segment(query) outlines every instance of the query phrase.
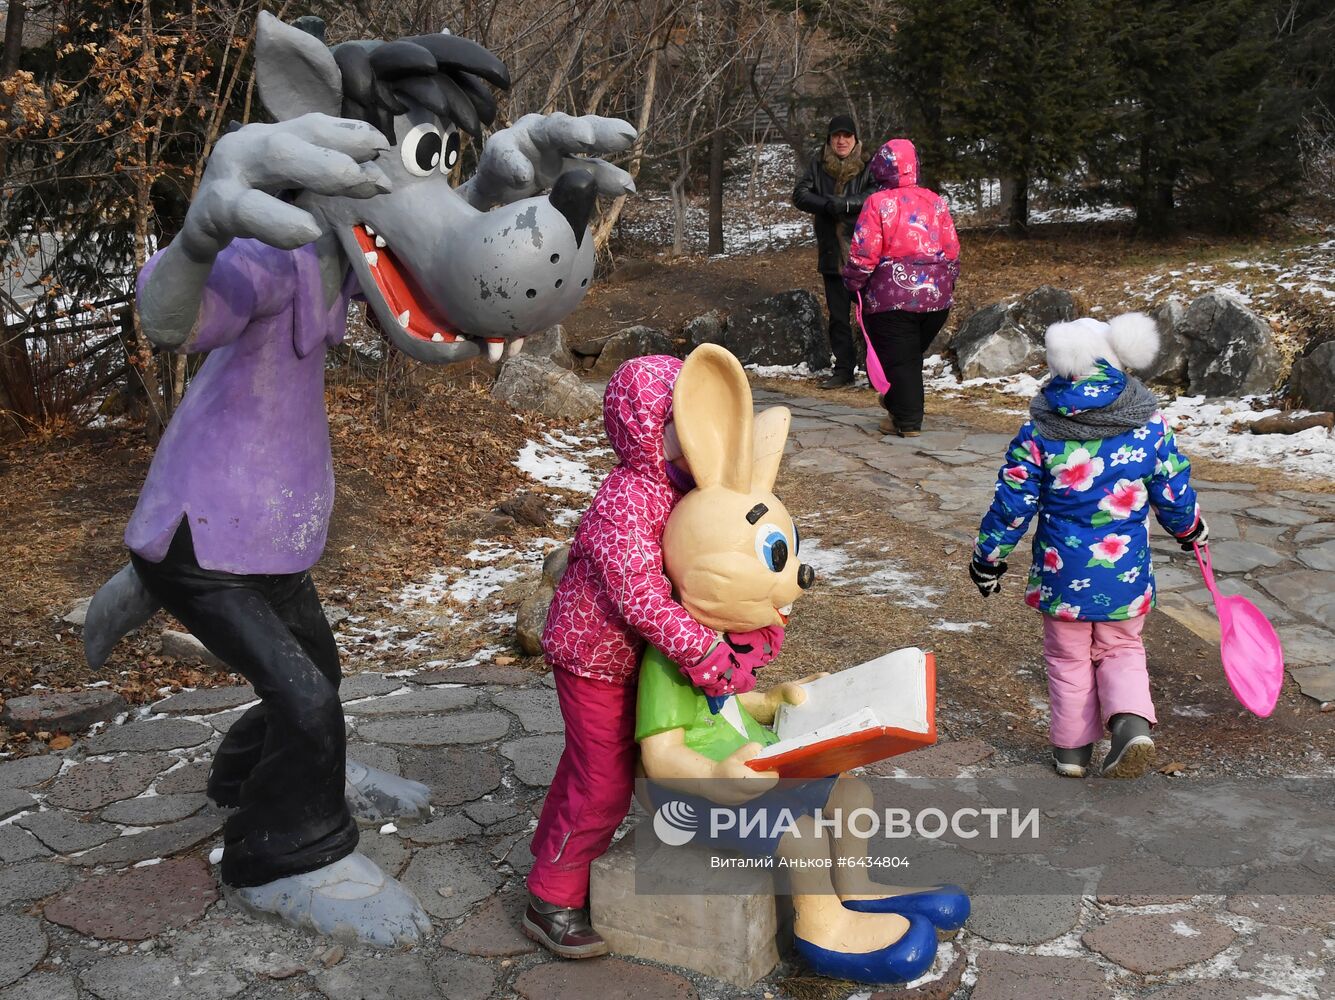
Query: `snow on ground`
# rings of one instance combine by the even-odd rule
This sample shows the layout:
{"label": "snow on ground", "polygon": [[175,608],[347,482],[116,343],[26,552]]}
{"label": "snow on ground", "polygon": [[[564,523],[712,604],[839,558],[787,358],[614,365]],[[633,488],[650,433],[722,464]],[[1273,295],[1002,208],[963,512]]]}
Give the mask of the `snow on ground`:
{"label": "snow on ground", "polygon": [[602,473],[596,472],[585,462],[584,458],[610,454],[610,448],[589,447],[596,438],[559,432],[543,434],[543,442],[529,440],[521,449],[513,464],[536,481],[544,485],[592,495],[602,478]]}
{"label": "snow on ground", "polygon": [[1285,291],[1319,299],[1326,303],[1335,301],[1335,228],[1311,224],[1312,242],[1283,246],[1269,246],[1257,253],[1244,258],[1206,263],[1191,262],[1177,267],[1161,269],[1123,287],[1130,305],[1152,305],[1174,295],[1190,300],[1211,290],[1225,291],[1269,319],[1278,318],[1281,310],[1280,294]]}
{"label": "snow on ground", "polygon": [[[417,659],[439,655],[446,638],[457,648],[460,639],[472,654],[466,659],[434,659],[414,665],[425,668],[486,662],[510,648],[516,601],[526,580],[536,582],[545,555],[563,542],[557,538],[543,537],[525,540],[516,546],[506,541],[478,540],[456,565],[441,567],[382,599],[383,614],[348,617],[337,633],[343,654],[364,659]],[[541,440],[529,440],[520,450],[513,463],[538,483],[573,493],[568,506],[556,510],[555,523],[566,528],[576,522],[604,474],[596,466],[597,460],[612,453],[592,421],[575,433],[561,430],[541,434]]]}
{"label": "snow on ground", "polygon": [[[791,149],[785,144],[760,144],[737,154],[730,174],[725,177],[723,207],[724,257],[815,243],[810,216],[791,205],[791,196],[797,174]],[[673,235],[673,206],[669,192],[645,190],[627,203],[617,229],[620,237],[662,247],[671,247]],[[684,252],[706,253],[708,237],[707,200],[703,192],[688,197],[684,222]]]}
{"label": "snow on ground", "polygon": [[[1171,399],[1162,395],[1163,412],[1178,437],[1179,444],[1188,457],[1199,456],[1230,463],[1267,466],[1306,476],[1330,478],[1335,467],[1335,436],[1325,428],[1314,428],[1295,434],[1252,435],[1245,427],[1252,421],[1281,412],[1269,397],[1247,396],[1237,399],[1208,399],[1203,396],[1181,396]],[[1017,397],[1017,426],[1027,410],[1027,402],[1043,384],[1035,374],[1046,374],[1041,370],[993,379],[960,380],[948,363],[935,354],[925,361],[925,383],[929,391],[952,397],[968,396],[970,389],[987,388]],[[1299,416],[1308,411],[1289,411]]]}
{"label": "snow on ground", "polygon": [[899,563],[881,554],[888,547],[880,546],[877,555],[864,554],[873,544],[871,540],[842,545],[826,545],[821,539],[802,537],[801,560],[813,568],[818,582],[873,597],[894,597],[907,608],[928,609],[936,607],[932,599],[943,592],[925,584],[913,574],[901,568]]}

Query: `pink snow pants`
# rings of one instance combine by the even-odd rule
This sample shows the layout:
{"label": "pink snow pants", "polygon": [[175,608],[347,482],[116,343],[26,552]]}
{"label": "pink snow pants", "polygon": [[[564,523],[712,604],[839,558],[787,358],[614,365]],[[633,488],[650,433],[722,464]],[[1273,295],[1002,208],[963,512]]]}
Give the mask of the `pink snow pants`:
{"label": "pink snow pants", "polygon": [[1153,724],[1157,721],[1151,699],[1144,646],[1141,637],[1145,616],[1121,621],[1065,621],[1044,615],[1044,647],[1051,707],[1051,742],[1055,747],[1079,748],[1102,739],[1110,716],[1129,712],[1143,717]]}
{"label": "pink snow pants", "polygon": [[605,852],[617,828],[627,814],[633,790],[638,748],[634,740],[637,687],[582,677],[560,668],[553,671],[565,728],[565,745],[530,846],[535,861],[528,877],[528,888],[544,901],[564,907],[584,907],[588,897],[590,864]]}

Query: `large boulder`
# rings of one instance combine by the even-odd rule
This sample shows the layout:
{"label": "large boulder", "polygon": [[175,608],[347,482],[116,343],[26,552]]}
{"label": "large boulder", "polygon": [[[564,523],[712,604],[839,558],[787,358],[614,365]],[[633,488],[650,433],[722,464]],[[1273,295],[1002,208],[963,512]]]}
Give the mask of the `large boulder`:
{"label": "large boulder", "polygon": [[1290,392],[1298,403],[1312,410],[1325,411],[1335,410],[1335,341],[1327,341],[1296,360],[1290,382]]}
{"label": "large boulder", "polygon": [[640,325],[621,330],[604,343],[592,371],[594,375],[605,378],[610,377],[621,364],[632,358],[649,355],[675,354],[671,337],[661,329]]}
{"label": "large boulder", "polygon": [[937,339],[929,350],[948,345],[955,353],[963,378],[996,377],[1017,373],[1043,360],[1042,350],[1047,328],[1054,323],[1071,321],[1076,315],[1076,302],[1069,292],[1051,285],[1044,285],[1033,289],[1017,301],[992,303],[972,313],[947,341]]}
{"label": "large boulder", "polygon": [[1269,324],[1234,298],[1220,291],[1213,291],[1199,297],[1190,304],[1178,328],[1186,341],[1188,389],[1191,393],[1214,397],[1262,393],[1273,389],[1280,373],[1281,361]]}
{"label": "large boulder", "polygon": [[1042,349],[1025,330],[1007,318],[998,329],[981,339],[974,339],[968,347],[956,353],[961,376],[966,379],[979,378],[993,378],[1017,373],[1043,361],[1044,355]]}
{"label": "large boulder", "polygon": [[504,362],[491,394],[516,409],[533,411],[552,418],[578,420],[586,419],[601,413],[602,399],[597,390],[583,382],[577,375],[560,367],[550,359],[521,354]]}
{"label": "large boulder", "polygon": [[1187,381],[1187,342],[1180,329],[1187,310],[1187,303],[1179,297],[1170,297],[1149,313],[1156,324],[1160,337],[1160,349],[1152,366],[1139,374],[1145,382],[1176,386],[1185,386]]}
{"label": "large boulder", "polygon": [[569,545],[563,545],[549,553],[544,560],[541,580],[537,589],[525,598],[517,612],[516,631],[519,645],[526,654],[534,656],[543,654],[541,638],[548,616],[555,589],[565,572],[569,554]]}
{"label": "large boulder", "polygon": [[984,341],[994,336],[1008,320],[1012,306],[1002,302],[997,302],[983,307],[970,315],[958,328],[949,341],[949,347],[956,352],[957,357],[973,351]]}
{"label": "large boulder", "polygon": [[719,345],[723,344],[726,326],[726,317],[718,310],[711,310],[688,321],[682,331],[687,343],[687,349],[691,350],[706,343]]}
{"label": "large boulder", "polygon": [[1025,331],[1033,341],[1041,345],[1044,341],[1047,328],[1054,323],[1071,321],[1076,318],[1076,303],[1070,292],[1050,285],[1043,285],[1028,292],[1012,309],[1012,318],[1016,325]]}
{"label": "large boulder", "polygon": [[736,310],[729,318],[723,337],[723,345],[745,365],[792,366],[805,362],[812,370],[830,367],[830,351],[824,328],[824,313],[820,302],[810,291],[794,288]]}
{"label": "large boulder", "polygon": [[564,328],[559,324],[535,334],[531,334],[525,338],[522,350],[523,355],[535,358],[543,358],[553,361],[562,368],[571,369],[575,367],[575,361],[566,343]]}

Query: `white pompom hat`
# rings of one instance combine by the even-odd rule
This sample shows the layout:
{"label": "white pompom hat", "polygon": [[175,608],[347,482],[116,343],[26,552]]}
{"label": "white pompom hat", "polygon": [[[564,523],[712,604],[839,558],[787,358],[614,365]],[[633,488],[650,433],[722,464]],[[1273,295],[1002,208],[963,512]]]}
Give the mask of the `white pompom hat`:
{"label": "white pompom hat", "polygon": [[1051,325],[1047,329],[1045,341],[1048,368],[1056,375],[1075,380],[1093,373],[1096,359],[1102,358],[1123,371],[1130,369],[1142,370],[1150,366],[1157,356],[1160,342],[1158,330],[1154,320],[1143,313],[1131,312],[1104,322],[1087,317]]}

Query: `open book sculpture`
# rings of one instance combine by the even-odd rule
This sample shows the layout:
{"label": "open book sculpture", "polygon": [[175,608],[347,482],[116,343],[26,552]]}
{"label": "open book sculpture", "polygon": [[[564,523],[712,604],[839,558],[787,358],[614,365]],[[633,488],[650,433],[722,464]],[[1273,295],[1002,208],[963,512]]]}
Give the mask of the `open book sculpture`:
{"label": "open book sculpture", "polygon": [[[767,746],[780,745],[780,735],[770,728],[778,714],[783,729],[818,729],[851,714],[844,674],[817,676],[727,698],[718,712],[670,661],[651,647],[640,665],[636,735],[654,809],[682,800],[696,812],[718,808],[790,810],[796,821],[791,829],[726,841],[702,829],[694,843],[780,857],[791,878],[796,948],[804,961],[820,974],[872,983],[904,982],[920,976],[934,962],[938,932],[958,929],[969,913],[968,899],[957,886],[939,886],[920,892],[882,885],[870,880],[866,839],[847,828],[836,838],[813,814],[832,817],[874,805],[870,789],[861,780],[834,770],[797,765],[788,773],[820,771],[817,781],[780,781],[784,760],[843,760],[820,746],[847,740],[865,745],[862,753],[896,752],[885,741],[891,731],[920,731],[910,739],[933,740],[934,676],[930,656],[906,650],[893,667],[919,687],[916,708],[886,689],[870,705],[887,713],[848,722],[856,731],[778,753],[767,769],[757,759]],[[782,502],[772,493],[791,419],[786,408],[776,407],[754,416],[747,376],[736,359],[720,347],[705,344],[688,357],[673,391],[676,434],[697,486],[674,509],[663,538],[666,569],[681,603],[701,622],[720,631],[748,631],[782,623],[813,573],[799,564],[797,531]]]}
{"label": "open book sculpture", "polygon": [[778,741],[766,747],[747,763],[755,771],[776,771],[784,778],[817,778],[849,770],[935,743],[935,661],[932,653],[909,647],[804,684],[807,697],[801,704],[781,704],[773,724]]}

